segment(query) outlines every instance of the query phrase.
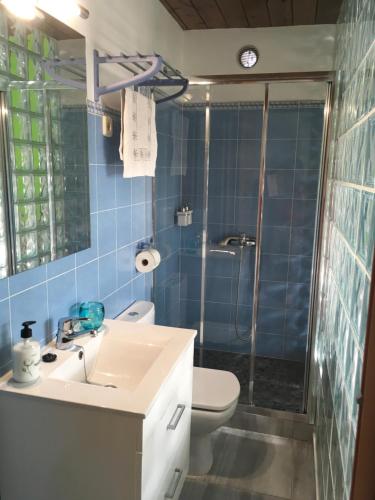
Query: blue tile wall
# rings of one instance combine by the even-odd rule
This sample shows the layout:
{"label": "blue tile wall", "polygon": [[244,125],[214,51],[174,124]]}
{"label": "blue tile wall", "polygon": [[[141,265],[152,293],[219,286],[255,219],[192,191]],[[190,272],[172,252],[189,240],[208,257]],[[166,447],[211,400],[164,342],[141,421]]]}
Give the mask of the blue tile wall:
{"label": "blue tile wall", "polygon": [[[266,356],[304,360],[307,337],[307,315],[310,291],[311,258],[313,246],[323,115],[322,104],[297,103],[292,105],[271,105],[264,212],[263,248],[259,321],[259,354]],[[186,106],[180,108],[172,103],[157,107],[158,141],[159,145],[155,183],[155,243],[161,254],[161,264],[154,274],[153,299],[156,305],[156,323],[199,329],[201,281],[201,257],[204,166],[204,133],[205,111],[203,106]],[[208,228],[209,249],[215,249],[218,241],[228,234],[243,232],[256,235],[259,170],[259,156],[262,115],[261,106],[232,105],[224,107],[212,105],[211,120]],[[251,320],[254,271],[254,251],[246,249],[244,253],[239,284],[239,307],[236,315],[237,287],[239,267],[239,254],[234,257],[208,253],[206,272],[205,331],[205,343],[207,347],[233,351],[248,352],[250,345],[236,339],[234,329],[236,316],[238,331],[246,337]],[[194,209],[193,224],[185,229],[175,226],[175,212],[182,202],[189,202]],[[125,242],[129,238],[124,231]]]}
{"label": "blue tile wall", "polygon": [[[262,310],[262,319],[258,329],[263,355],[267,355],[266,346],[272,346],[274,356],[303,362],[306,356],[308,317],[312,263],[311,256],[313,248],[320,161],[322,129],[323,125],[323,105],[318,103],[302,103],[298,105],[271,105],[269,117],[268,142],[267,148],[263,229],[263,247],[261,265],[260,288],[266,292],[260,295],[260,306]],[[314,148],[307,149],[304,144],[313,142]],[[263,335],[271,339],[263,341]],[[298,151],[304,152],[298,156]],[[275,346],[270,340],[275,340]],[[304,293],[300,295],[302,288]],[[280,349],[278,353],[276,346]]]}
{"label": "blue tile wall", "polygon": [[344,0],[338,22],[336,51],[337,89],[334,105],[332,141],[330,145],[330,160],[328,176],[328,194],[325,208],[319,307],[317,316],[316,341],[313,370],[313,384],[316,407],[316,434],[319,495],[322,500],[349,500],[357,430],[358,405],[356,400],[360,393],[371,272],[375,233],[375,159],[374,155],[375,77],[375,3],[371,0]]}
{"label": "blue tile wall", "polygon": [[[284,105],[273,103],[270,109],[266,171],[260,292],[259,345],[259,355],[304,361],[307,338],[307,314],[309,303],[310,279],[320,161],[321,140],[323,120],[323,106],[319,103],[295,103]],[[262,107],[258,105],[229,104],[225,105],[212,104],[210,117],[211,121],[208,205],[208,250],[216,248],[218,243],[224,236],[243,232],[255,236],[257,219],[260,138],[262,125]],[[240,289],[238,314],[236,308],[240,255],[238,250],[236,257],[208,252],[207,258],[205,316],[205,345],[210,348],[248,353],[250,345],[237,339],[235,332],[235,319],[241,336],[247,337],[251,322],[254,269],[254,249],[244,249],[239,285]],[[202,207],[204,164],[202,136],[197,139],[196,130],[203,132],[204,107],[187,106],[183,112],[187,122],[196,132],[186,134],[187,173],[182,182],[182,198],[194,201],[195,207]],[[201,268],[200,241],[202,215],[200,211],[190,231],[182,230],[182,246],[180,271],[182,280],[181,299],[187,303],[199,300]],[[292,285],[303,287],[304,301],[299,299]],[[214,311],[224,311],[219,320]]]}
{"label": "blue tile wall", "polygon": [[11,367],[11,345],[18,341],[21,322],[31,319],[38,320],[34,330],[35,337],[43,344],[51,340],[55,333],[59,317],[66,315],[75,310],[77,303],[86,300],[100,300],[105,304],[107,318],[113,318],[128,306],[135,300],[151,300],[152,278],[151,274],[143,275],[135,271],[134,263],[135,256],[141,243],[149,242],[152,236],[152,195],[150,178],[123,179],[121,162],[118,153],[119,129],[119,117],[114,114],[114,134],[112,138],[105,138],[101,133],[101,111],[98,109],[88,115],[89,141],[89,161],[91,240],[91,248],[37,268],[0,281],[0,373],[4,372]]}

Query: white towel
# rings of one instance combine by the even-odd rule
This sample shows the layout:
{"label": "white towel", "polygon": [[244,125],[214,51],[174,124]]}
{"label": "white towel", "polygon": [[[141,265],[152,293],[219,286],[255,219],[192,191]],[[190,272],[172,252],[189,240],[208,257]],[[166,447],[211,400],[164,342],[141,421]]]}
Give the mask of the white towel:
{"label": "white towel", "polygon": [[157,152],[157,141],[155,117],[155,102],[151,95],[147,97],[131,89],[121,90],[121,124],[120,149],[119,147],[120,157],[124,164],[123,177],[128,178],[142,176],[155,176],[155,172]]}

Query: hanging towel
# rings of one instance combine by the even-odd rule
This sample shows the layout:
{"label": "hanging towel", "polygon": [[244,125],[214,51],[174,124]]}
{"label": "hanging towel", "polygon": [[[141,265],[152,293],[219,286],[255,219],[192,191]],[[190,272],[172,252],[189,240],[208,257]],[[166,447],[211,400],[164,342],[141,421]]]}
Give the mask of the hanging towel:
{"label": "hanging towel", "polygon": [[142,176],[155,176],[155,172],[157,152],[157,142],[155,116],[155,102],[151,94],[145,96],[139,92],[129,89],[125,89],[121,91],[121,132],[119,153],[124,166],[123,177],[128,178]]}

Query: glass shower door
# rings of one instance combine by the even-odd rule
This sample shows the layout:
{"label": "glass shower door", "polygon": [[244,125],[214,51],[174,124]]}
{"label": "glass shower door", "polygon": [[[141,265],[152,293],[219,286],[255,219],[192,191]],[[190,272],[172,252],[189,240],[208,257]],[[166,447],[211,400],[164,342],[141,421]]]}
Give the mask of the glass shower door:
{"label": "glass shower door", "polygon": [[[153,281],[153,299],[155,303],[157,324],[200,330],[201,308],[202,246],[203,183],[205,164],[205,131],[206,109],[206,86],[190,86],[185,94],[191,100],[184,102],[167,102],[156,106],[156,114],[158,137],[158,150],[156,174],[153,186],[153,228],[155,244],[161,255],[161,263],[154,272]],[[176,211],[187,204],[193,209],[192,224],[187,226],[177,226]],[[199,334],[196,338],[196,345],[199,345]]]}
{"label": "glass shower door", "polygon": [[255,240],[257,221],[260,148],[263,114],[264,84],[252,85],[219,85],[210,87],[209,124],[206,138],[209,148],[209,157],[206,165],[208,185],[204,193],[206,219],[204,219],[206,232],[205,260],[203,285],[204,289],[202,309],[203,331],[203,343],[202,364],[206,367],[231,371],[237,375],[241,385],[240,402],[249,403],[249,388],[252,308],[253,300],[255,253]]}
{"label": "glass shower door", "polygon": [[[241,384],[240,402],[261,407],[303,412],[310,336],[311,276],[314,268],[316,221],[319,194],[326,83],[275,83],[269,86],[269,106],[265,101],[267,85],[263,83],[228,85],[191,85],[183,103],[168,103],[157,108],[159,150],[154,191],[154,230],[156,245],[163,257],[154,274],[154,296],[157,324],[197,329],[195,365],[234,372]],[[192,224],[183,228],[176,225],[176,210],[187,205],[193,210]],[[264,138],[265,174],[264,191],[261,190],[261,146]],[[264,121],[264,109],[268,109],[268,124]]]}
{"label": "glass shower door", "polygon": [[324,119],[324,104],[328,85],[324,83],[289,83],[270,85],[262,227],[260,251],[261,255],[258,292],[258,306],[256,328],[256,349],[253,402],[257,406],[299,412],[303,411],[305,382],[306,360],[309,347],[309,325],[312,276],[314,266],[315,240],[321,168],[321,154]]}
{"label": "glass shower door", "polygon": [[[180,206],[187,206],[193,211],[192,218],[192,224],[186,227],[181,227],[180,274],[181,320],[182,326],[197,330],[198,334],[195,340],[195,346],[199,347],[201,340],[201,311],[202,307],[201,298],[203,250],[203,219],[204,197],[204,186],[206,166],[206,143],[205,139],[207,114],[207,86],[190,86],[187,92],[189,100],[184,103],[183,110],[182,174]],[[197,349],[195,363],[199,365],[199,353]]]}

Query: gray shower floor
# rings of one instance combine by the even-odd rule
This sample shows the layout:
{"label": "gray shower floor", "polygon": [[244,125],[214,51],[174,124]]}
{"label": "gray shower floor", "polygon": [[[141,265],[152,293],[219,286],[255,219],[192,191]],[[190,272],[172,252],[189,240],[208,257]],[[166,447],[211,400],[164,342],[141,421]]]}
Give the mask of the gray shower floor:
{"label": "gray shower floor", "polygon": [[[255,405],[261,407],[294,412],[302,412],[304,377],[304,364],[299,362],[259,357],[257,356],[255,366],[254,395],[254,401]],[[204,367],[230,371],[236,375],[239,380],[241,386],[240,403],[248,404],[249,400],[248,396],[250,364],[248,354],[241,354],[214,350],[204,349],[202,358]],[[199,349],[195,349],[194,364],[199,367]]]}

